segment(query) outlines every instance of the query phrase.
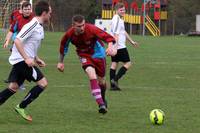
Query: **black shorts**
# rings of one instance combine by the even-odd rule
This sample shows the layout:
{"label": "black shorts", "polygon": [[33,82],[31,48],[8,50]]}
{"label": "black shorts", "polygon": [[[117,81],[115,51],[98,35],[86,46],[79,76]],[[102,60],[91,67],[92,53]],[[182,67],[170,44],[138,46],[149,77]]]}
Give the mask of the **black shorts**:
{"label": "black shorts", "polygon": [[119,49],[118,48],[117,53],[115,56],[111,56],[111,61],[114,62],[129,62],[130,61],[129,52],[128,54],[127,48],[121,48],[123,49]]}
{"label": "black shorts", "polygon": [[25,80],[28,80],[29,82],[33,81],[36,82],[42,79],[44,76],[40,70],[36,66],[32,67],[30,67],[23,61],[21,62],[20,62],[14,65],[13,66],[8,78],[8,82],[14,82],[18,83],[19,86],[22,85]]}

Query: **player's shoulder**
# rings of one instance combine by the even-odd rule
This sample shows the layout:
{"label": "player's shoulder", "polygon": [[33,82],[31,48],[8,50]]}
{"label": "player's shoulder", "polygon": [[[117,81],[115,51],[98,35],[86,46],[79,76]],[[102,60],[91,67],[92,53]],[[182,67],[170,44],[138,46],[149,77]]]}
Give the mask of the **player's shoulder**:
{"label": "player's shoulder", "polygon": [[31,24],[40,25],[39,21],[34,17],[33,17],[31,21],[28,23]]}
{"label": "player's shoulder", "polygon": [[18,11],[20,10],[16,10],[12,11],[12,14],[22,14]]}
{"label": "player's shoulder", "polygon": [[15,10],[11,13],[11,17],[17,18],[18,16],[22,16],[22,14],[18,11],[20,10]]}
{"label": "player's shoulder", "polygon": [[66,30],[65,35],[66,36],[71,37],[73,35],[74,31],[73,27],[72,26]]}
{"label": "player's shoulder", "polygon": [[33,18],[33,19],[28,22],[28,23],[24,25],[24,27],[32,29],[32,30],[36,28],[37,26],[42,27],[36,18]]}
{"label": "player's shoulder", "polygon": [[17,16],[16,17],[17,22],[18,21],[22,19],[24,19],[23,15],[19,15]]}
{"label": "player's shoulder", "polygon": [[94,25],[89,23],[85,23],[85,29],[88,31],[92,31],[98,28]]}
{"label": "player's shoulder", "polygon": [[85,27],[87,27],[91,28],[92,26],[92,28],[96,26],[90,23],[85,23]]}
{"label": "player's shoulder", "polygon": [[120,15],[116,14],[112,17],[115,18],[119,18],[119,16]]}
{"label": "player's shoulder", "polygon": [[71,34],[75,31],[74,30],[72,26],[70,28],[66,30],[66,33]]}
{"label": "player's shoulder", "polygon": [[[24,25],[31,21],[33,18],[34,17],[30,16],[26,18],[25,18],[21,15],[22,16],[18,16],[16,19],[16,21]],[[35,19],[32,23],[32,24],[36,23],[36,21]],[[38,23],[37,22],[37,24],[38,24]]]}
{"label": "player's shoulder", "polygon": [[117,20],[121,17],[117,14],[115,14],[112,19],[113,20]]}

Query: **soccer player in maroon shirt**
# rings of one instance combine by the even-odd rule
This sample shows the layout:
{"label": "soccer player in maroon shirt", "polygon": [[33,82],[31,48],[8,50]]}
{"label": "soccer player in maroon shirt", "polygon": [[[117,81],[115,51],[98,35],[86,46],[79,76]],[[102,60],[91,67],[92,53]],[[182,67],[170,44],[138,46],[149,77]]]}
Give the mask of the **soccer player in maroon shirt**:
{"label": "soccer player in maroon shirt", "polygon": [[28,2],[23,2],[22,7],[22,14],[18,16],[17,17],[12,23],[10,29],[10,30],[7,35],[5,39],[5,42],[3,46],[5,49],[8,46],[11,39],[12,37],[12,40],[15,40],[16,35],[17,35],[24,25],[31,21],[34,16],[33,16],[31,8],[31,4]]}
{"label": "soccer player in maroon shirt", "polygon": [[20,3],[20,8],[13,11],[11,14],[9,21],[10,25],[14,22],[12,21],[15,21],[18,16],[21,16],[22,12],[22,4],[25,2],[27,2],[27,0],[21,0]]}
{"label": "soccer player in maroon shirt", "polygon": [[[67,53],[69,44],[71,42],[74,46],[75,44],[77,54],[79,57],[83,68],[89,78],[90,82],[91,92],[97,103],[99,107],[99,113],[105,114],[107,111],[107,104],[105,98],[106,85],[105,76],[106,63],[105,58],[106,54],[112,56],[116,55],[116,48],[112,45],[115,43],[115,39],[110,35],[104,31],[91,24],[85,23],[85,19],[84,16],[80,15],[75,15],[72,19],[72,27],[67,30],[63,37],[61,41],[60,48],[60,59],[58,64],[57,65],[58,70],[62,72],[64,71],[64,62],[63,62],[65,54]],[[103,41],[107,43],[108,43],[108,47],[105,52]]]}

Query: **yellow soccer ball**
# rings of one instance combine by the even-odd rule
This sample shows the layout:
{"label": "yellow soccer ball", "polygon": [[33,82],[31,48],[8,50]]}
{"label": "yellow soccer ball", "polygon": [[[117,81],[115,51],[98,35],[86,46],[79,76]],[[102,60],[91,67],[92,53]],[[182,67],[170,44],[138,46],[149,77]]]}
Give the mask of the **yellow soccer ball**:
{"label": "yellow soccer ball", "polygon": [[149,115],[150,119],[151,122],[156,125],[162,125],[164,121],[165,117],[165,115],[163,111],[159,109],[153,109],[150,113]]}

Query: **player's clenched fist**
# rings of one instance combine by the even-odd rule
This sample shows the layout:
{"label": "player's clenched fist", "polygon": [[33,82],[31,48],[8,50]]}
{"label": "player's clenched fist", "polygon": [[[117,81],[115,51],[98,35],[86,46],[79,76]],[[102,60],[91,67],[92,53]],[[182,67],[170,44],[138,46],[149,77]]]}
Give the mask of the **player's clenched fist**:
{"label": "player's clenched fist", "polygon": [[61,72],[65,71],[64,70],[64,63],[58,63],[57,65],[57,69]]}
{"label": "player's clenched fist", "polygon": [[110,43],[108,43],[108,48],[106,50],[106,54],[109,56],[115,56],[117,54],[117,50],[115,46],[114,46],[112,42]]}

